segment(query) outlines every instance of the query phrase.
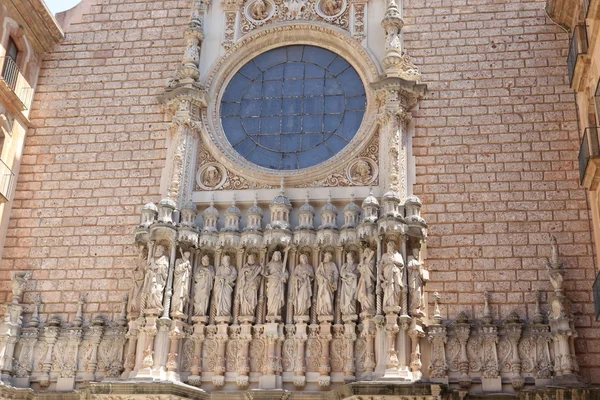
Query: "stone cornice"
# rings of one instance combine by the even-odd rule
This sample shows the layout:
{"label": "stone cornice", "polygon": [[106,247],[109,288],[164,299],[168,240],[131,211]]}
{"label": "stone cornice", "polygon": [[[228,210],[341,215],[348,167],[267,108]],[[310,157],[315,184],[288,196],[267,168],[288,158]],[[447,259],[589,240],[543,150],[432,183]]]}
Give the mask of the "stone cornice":
{"label": "stone cornice", "polygon": [[63,39],[64,33],[56,20],[42,0],[8,0],[4,2],[8,8],[8,15],[16,21],[20,25],[24,27],[26,35],[35,48],[42,54],[49,52],[59,41]]}

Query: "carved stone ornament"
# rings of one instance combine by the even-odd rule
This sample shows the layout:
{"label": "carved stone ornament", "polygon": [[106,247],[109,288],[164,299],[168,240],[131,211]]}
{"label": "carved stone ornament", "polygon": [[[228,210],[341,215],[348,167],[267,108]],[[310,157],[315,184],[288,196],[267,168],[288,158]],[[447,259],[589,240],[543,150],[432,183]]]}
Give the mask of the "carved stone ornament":
{"label": "carved stone ornament", "polygon": [[318,0],[316,3],[315,9],[318,15],[328,21],[330,20],[334,20],[345,12],[347,7],[347,3],[346,0]]}
{"label": "carved stone ornament", "polygon": [[242,18],[241,31],[245,34],[267,23],[302,20],[327,22],[348,30],[349,22],[347,0],[255,0],[249,2],[246,6]]}
{"label": "carved stone ornament", "polygon": [[366,157],[361,157],[351,162],[348,166],[346,172],[347,177],[348,181],[355,185],[369,185],[373,183],[376,179],[378,175],[378,166],[374,160]]}
{"label": "carved stone ornament", "polygon": [[244,8],[244,17],[250,22],[256,26],[260,26],[272,18],[275,13],[277,8],[272,0],[252,0],[247,2]]}
{"label": "carved stone ornament", "polygon": [[227,173],[222,165],[213,162],[213,163],[206,164],[198,170],[196,177],[196,181],[199,187],[205,190],[214,190],[222,187],[227,179]]}

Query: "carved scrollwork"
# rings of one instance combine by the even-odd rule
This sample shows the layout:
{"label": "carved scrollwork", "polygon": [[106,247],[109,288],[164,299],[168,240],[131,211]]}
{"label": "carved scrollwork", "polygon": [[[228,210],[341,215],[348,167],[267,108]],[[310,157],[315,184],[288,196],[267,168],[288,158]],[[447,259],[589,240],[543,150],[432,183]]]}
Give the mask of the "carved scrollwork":
{"label": "carved scrollwork", "polygon": [[460,344],[456,337],[449,337],[447,345],[447,362],[450,371],[455,372],[459,371],[459,364]]}
{"label": "carved scrollwork", "polygon": [[295,339],[291,338],[285,340],[282,347],[282,363],[283,371],[288,372],[294,371],[295,363],[296,343]]}
{"label": "carved scrollwork", "polygon": [[481,371],[482,365],[481,353],[482,349],[481,342],[481,338],[477,336],[473,336],[469,338],[467,345],[467,354],[469,362],[469,370],[472,372],[477,372]]}

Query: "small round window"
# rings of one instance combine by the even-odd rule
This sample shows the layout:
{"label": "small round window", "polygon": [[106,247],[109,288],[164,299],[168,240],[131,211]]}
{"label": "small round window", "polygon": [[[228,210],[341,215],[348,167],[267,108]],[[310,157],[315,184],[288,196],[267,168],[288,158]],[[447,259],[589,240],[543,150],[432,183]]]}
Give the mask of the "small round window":
{"label": "small round window", "polygon": [[332,52],[315,46],[301,45],[281,47],[265,52],[247,63],[232,77],[221,99],[221,121],[226,137],[234,149],[247,160],[262,167],[278,170],[295,170],[314,166],[334,156],[350,142],[357,132],[362,121],[366,105],[366,98],[363,84],[355,69],[344,59]]}

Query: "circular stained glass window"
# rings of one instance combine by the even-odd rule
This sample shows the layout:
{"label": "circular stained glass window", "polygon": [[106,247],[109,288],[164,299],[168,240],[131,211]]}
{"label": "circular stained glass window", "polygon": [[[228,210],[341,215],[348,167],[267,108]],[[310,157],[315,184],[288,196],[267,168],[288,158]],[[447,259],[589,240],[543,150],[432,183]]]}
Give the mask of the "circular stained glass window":
{"label": "circular stained glass window", "polygon": [[226,136],[233,148],[248,161],[266,168],[278,170],[295,170],[314,166],[332,157],[345,147],[355,136],[362,121],[366,105],[366,97],[363,84],[355,69],[344,59],[332,52],[315,46],[299,45],[282,47],[265,52],[247,63],[232,78],[223,95],[221,103],[221,121]]}

